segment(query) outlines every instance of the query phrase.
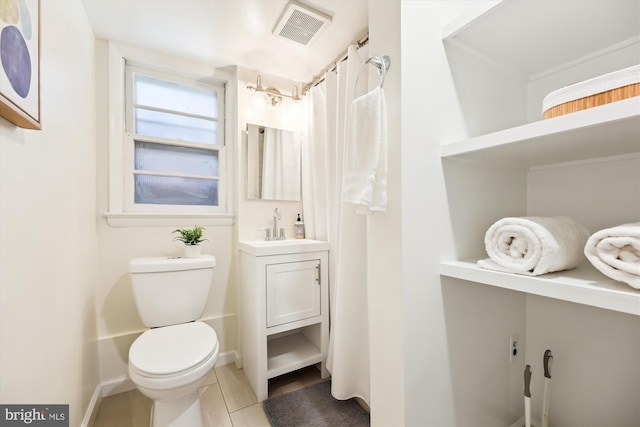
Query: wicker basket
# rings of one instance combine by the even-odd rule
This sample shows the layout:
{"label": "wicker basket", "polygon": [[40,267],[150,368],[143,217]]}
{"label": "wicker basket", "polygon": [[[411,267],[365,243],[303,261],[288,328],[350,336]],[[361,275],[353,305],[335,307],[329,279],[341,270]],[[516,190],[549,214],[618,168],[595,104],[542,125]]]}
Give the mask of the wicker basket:
{"label": "wicker basket", "polygon": [[640,95],[640,64],[619,71],[601,76],[565,87],[550,93],[543,101],[543,118],[547,119],[602,105],[622,100]]}

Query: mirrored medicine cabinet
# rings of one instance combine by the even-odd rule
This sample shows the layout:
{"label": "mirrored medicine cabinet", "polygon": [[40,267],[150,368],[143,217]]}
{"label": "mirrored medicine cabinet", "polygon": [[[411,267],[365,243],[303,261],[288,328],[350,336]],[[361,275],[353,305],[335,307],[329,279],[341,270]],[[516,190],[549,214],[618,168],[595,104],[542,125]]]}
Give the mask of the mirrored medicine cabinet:
{"label": "mirrored medicine cabinet", "polygon": [[253,124],[247,124],[246,135],[246,198],[250,200],[270,200],[299,201],[301,197],[301,174],[300,137],[300,133]]}

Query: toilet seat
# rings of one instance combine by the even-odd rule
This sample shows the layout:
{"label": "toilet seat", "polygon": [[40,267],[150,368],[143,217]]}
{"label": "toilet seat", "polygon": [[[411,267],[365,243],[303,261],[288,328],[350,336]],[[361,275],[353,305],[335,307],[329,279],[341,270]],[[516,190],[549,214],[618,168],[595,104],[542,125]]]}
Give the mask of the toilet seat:
{"label": "toilet seat", "polygon": [[218,344],[216,332],[209,326],[202,322],[192,322],[147,330],[134,341],[129,350],[129,361],[140,374],[151,377],[164,377],[168,375],[175,375],[196,367],[210,356],[215,350]]}
{"label": "toilet seat", "polygon": [[146,331],[134,341],[129,350],[129,375],[134,383],[150,388],[162,389],[181,386],[205,374],[210,370],[217,359],[219,347],[215,330],[203,322],[194,322],[157,328]]}

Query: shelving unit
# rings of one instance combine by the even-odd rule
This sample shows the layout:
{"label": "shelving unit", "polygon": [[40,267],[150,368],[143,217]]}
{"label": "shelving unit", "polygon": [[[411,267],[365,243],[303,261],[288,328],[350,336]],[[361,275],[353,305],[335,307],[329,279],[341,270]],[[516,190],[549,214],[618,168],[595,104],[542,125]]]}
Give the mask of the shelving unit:
{"label": "shelving unit", "polygon": [[[542,116],[543,99],[551,92],[568,85],[640,64],[640,2],[608,0],[573,1],[569,0],[540,1],[506,0],[477,3],[477,8],[442,28],[442,41],[456,101],[451,107],[452,123],[462,125],[444,135],[440,148],[443,182],[451,229],[450,255],[441,259],[439,266],[447,340],[458,418],[462,424],[509,425],[522,416],[522,373],[526,365],[532,366],[532,415],[541,411],[540,393],[543,388],[542,354],[552,348],[557,368],[550,402],[552,425],[619,426],[640,425],[640,413],[633,403],[640,399],[638,361],[640,357],[640,291],[605,276],[585,258],[577,268],[533,277],[481,268],[476,261],[488,258],[483,239],[488,228],[503,217],[568,215],[592,232],[640,220],[640,96],[545,120]],[[519,337],[519,355],[512,360],[503,344],[514,334]],[[615,348],[616,356],[614,363],[602,363],[601,348]]]}
{"label": "shelving unit", "polygon": [[515,163],[530,167],[622,155],[640,153],[640,96],[625,100],[551,119],[543,120],[485,135],[444,145],[441,149],[441,158],[456,157],[487,161]]}
{"label": "shelving unit", "polygon": [[[555,82],[572,79],[574,75],[594,76],[603,73],[601,64],[622,62],[626,67],[640,62],[640,2],[616,2],[615,7],[609,2],[550,2],[533,2],[505,0],[485,4],[473,12],[463,16],[443,28],[443,42],[446,49],[461,49],[469,55],[491,64],[492,68],[505,70],[521,79],[525,88],[522,92],[529,95],[537,89],[533,81],[549,78]],[[526,183],[530,170],[551,165],[574,164],[582,162],[599,162],[618,157],[630,161],[640,158],[640,96],[546,120],[537,120],[513,127],[507,125],[501,130],[441,145],[442,159],[463,159],[487,164],[487,170],[507,164],[521,166],[524,176],[519,178]],[[578,269],[534,277],[498,272],[479,268],[474,261],[449,261],[441,263],[441,275],[640,316],[640,292],[623,283],[614,282],[593,268],[587,261]],[[504,213],[497,207],[494,215],[496,220]],[[600,23],[616,23],[595,28],[594,21]],[[579,189],[580,197],[589,197],[585,189]],[[527,105],[513,105],[515,109],[527,110]],[[603,56],[613,60],[598,62]],[[525,206],[520,211],[529,211],[531,207]],[[542,98],[541,93],[535,93],[534,98]],[[640,195],[640,182],[635,187]],[[450,198],[462,197],[450,193]]]}
{"label": "shelving unit", "polygon": [[302,333],[293,334],[271,339],[268,340],[267,363],[267,378],[273,378],[292,371],[311,365],[322,362],[322,350],[317,346]]}
{"label": "shelving unit", "polygon": [[640,291],[636,291],[625,284],[608,279],[586,262],[574,270],[551,273],[540,276],[533,276],[519,275],[490,270],[479,267],[475,262],[452,261],[442,263],[440,267],[440,273],[445,276],[472,281],[484,284],[546,297],[607,309],[624,313],[640,316]]}
{"label": "shelving unit", "polygon": [[[527,167],[531,167],[623,155],[640,156],[640,96],[622,101],[547,120],[532,123],[494,133],[452,143],[442,146],[441,158],[462,158],[490,162],[514,163]],[[624,284],[610,280],[589,265],[575,270],[534,277],[497,272],[481,268],[472,262],[453,261],[442,263],[440,271],[442,275],[528,293],[612,310],[640,316],[640,290],[635,290]]]}
{"label": "shelving unit", "polygon": [[637,44],[639,40],[640,10],[638,3],[633,1],[619,2],[614,5],[606,1],[572,2],[546,2],[502,0],[493,2],[481,3],[478,9],[462,16],[443,28],[443,41],[459,44],[494,63],[520,73],[527,78],[535,78],[545,74],[555,73],[562,69],[624,47]]}

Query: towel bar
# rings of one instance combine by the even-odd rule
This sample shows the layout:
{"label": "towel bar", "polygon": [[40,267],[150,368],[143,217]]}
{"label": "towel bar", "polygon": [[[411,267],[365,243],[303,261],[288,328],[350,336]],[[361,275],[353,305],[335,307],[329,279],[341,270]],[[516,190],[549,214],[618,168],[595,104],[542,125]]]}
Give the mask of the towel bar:
{"label": "towel bar", "polygon": [[386,73],[390,67],[390,59],[388,55],[381,56],[377,55],[373,55],[368,58],[358,71],[355,82],[354,87],[354,100],[357,96],[357,88],[359,76],[362,70],[366,65],[370,63],[374,65],[378,69],[378,73],[381,77],[380,88],[383,86],[386,75]]}

